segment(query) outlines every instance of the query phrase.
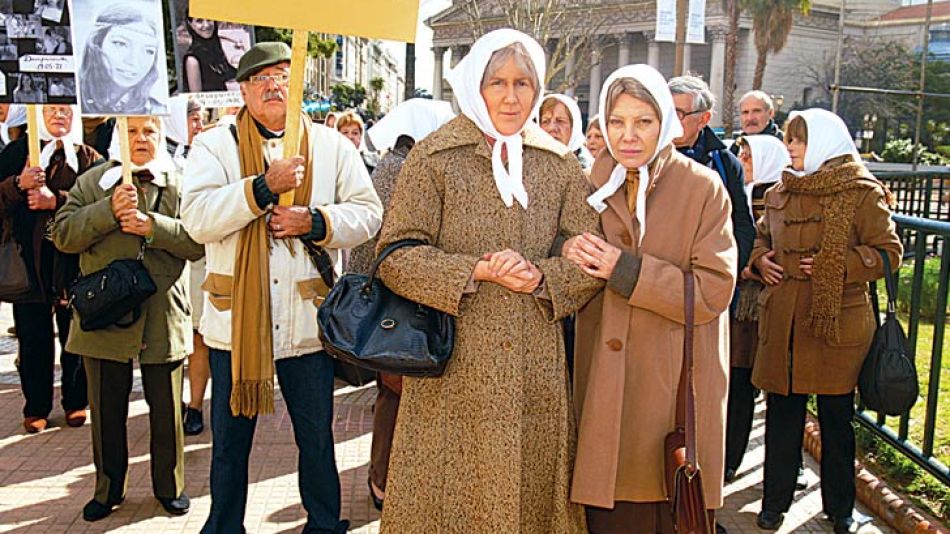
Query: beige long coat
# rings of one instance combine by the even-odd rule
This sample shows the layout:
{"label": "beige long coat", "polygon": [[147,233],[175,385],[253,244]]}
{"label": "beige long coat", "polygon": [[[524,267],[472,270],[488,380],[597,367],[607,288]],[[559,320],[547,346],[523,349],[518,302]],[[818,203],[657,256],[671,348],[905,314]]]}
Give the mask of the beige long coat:
{"label": "beige long coat", "polygon": [[[682,363],[684,310],[683,271],[691,268],[696,275],[694,378],[696,395],[698,458],[702,469],[707,507],[717,508],[722,505],[724,430],[728,377],[728,308],[733,292],[737,255],[730,219],[731,207],[726,189],[716,173],[684,157],[667,146],[653,164],[646,199],[646,233],[638,247],[639,223],[630,215],[624,187],[607,200],[608,208],[600,216],[607,240],[627,253],[643,257],[638,281],[629,300],[608,287],[578,313],[574,378],[579,417],[579,438],[572,494],[573,502],[613,509],[614,501],[653,502],[665,500],[663,439],[674,428],[676,393]],[[596,188],[604,184],[616,163],[605,150],[595,163],[590,179]]]}
{"label": "beige long coat", "polygon": [[[560,319],[581,308],[603,285],[563,258],[550,256],[558,235],[569,237],[582,232],[598,232],[598,214],[584,202],[590,188],[575,157],[532,124],[524,135],[524,184],[529,196],[528,208],[504,206],[491,173],[491,152],[480,130],[467,118],[460,116],[415,146],[403,166],[379,243],[379,249],[397,240],[415,237],[433,245],[397,251],[381,266],[381,278],[394,292],[457,316],[455,351],[443,377],[405,380],[394,438],[381,531],[386,534],[447,533],[569,534],[586,532],[582,507],[569,503],[569,493],[575,433]],[[493,283],[480,283],[474,293],[469,283],[476,262],[483,254],[508,248],[519,252],[543,270],[545,295],[515,294]]]}

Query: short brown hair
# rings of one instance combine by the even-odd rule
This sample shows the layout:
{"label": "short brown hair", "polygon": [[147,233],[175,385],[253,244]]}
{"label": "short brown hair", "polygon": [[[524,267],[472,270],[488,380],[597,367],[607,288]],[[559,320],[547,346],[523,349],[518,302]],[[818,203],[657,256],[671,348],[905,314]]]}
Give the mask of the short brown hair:
{"label": "short brown hair", "polygon": [[571,126],[573,127],[573,117],[569,109],[567,109],[567,106],[557,98],[552,97],[544,99],[540,108],[538,115],[539,119],[545,115],[543,114],[550,112],[555,106],[560,105],[566,108],[568,117],[571,122]]}
{"label": "short brown hair", "polygon": [[337,115],[334,126],[339,132],[343,128],[352,124],[358,124],[360,131],[362,134],[364,130],[364,124],[362,119],[355,111],[350,110],[345,112],[344,112]]}
{"label": "short brown hair", "polygon": [[647,103],[652,107],[658,118],[662,122],[663,117],[659,105],[653,96],[642,83],[632,78],[619,78],[611,84],[608,90],[605,105],[606,109],[601,112],[608,114],[612,111],[615,100],[622,94],[626,94]]}
{"label": "short brown hair", "polygon": [[808,140],[808,134],[807,123],[803,117],[798,115],[788,120],[787,120],[784,126],[785,133],[784,138],[786,142],[797,141],[807,144]]}

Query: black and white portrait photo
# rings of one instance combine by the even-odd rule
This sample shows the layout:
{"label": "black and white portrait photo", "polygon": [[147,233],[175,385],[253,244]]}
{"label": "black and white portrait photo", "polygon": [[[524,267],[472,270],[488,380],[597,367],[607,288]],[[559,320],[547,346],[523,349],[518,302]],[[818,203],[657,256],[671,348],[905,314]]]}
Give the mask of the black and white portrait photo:
{"label": "black and white portrait photo", "polygon": [[11,39],[31,39],[36,37],[41,24],[39,16],[17,13],[6,16],[6,25],[8,34]]}
{"label": "black and white portrait photo", "polygon": [[68,27],[58,26],[54,27],[42,27],[40,30],[36,40],[36,53],[44,55],[68,55],[72,54],[72,49]]}
{"label": "black and white portrait photo", "polygon": [[46,82],[45,75],[41,74],[35,74],[19,73],[18,78],[17,85],[13,92],[13,103],[36,104],[44,103],[47,101],[46,94]]}
{"label": "black and white portrait photo", "polygon": [[43,20],[49,21],[57,24],[61,22],[63,17],[65,0],[36,0],[35,3],[34,14],[38,16]]}
{"label": "black and white portrait photo", "polygon": [[8,36],[5,30],[0,30],[0,61],[15,61],[17,58],[17,45],[10,41]]}
{"label": "black and white portrait photo", "polygon": [[198,18],[189,17],[189,0],[173,0],[171,4],[171,12],[174,18],[175,53],[179,84],[178,89],[180,93],[239,91],[238,84],[235,80],[238,61],[253,43],[253,27],[245,25]]}
{"label": "black and white portrait photo", "polygon": [[167,113],[168,95],[161,0],[74,0],[72,4],[73,40],[77,62],[80,106],[83,114],[104,115],[159,115]]}
{"label": "black and white portrait photo", "polygon": [[51,99],[66,97],[76,97],[76,88],[74,76],[54,75],[47,75],[48,83],[48,94]]}

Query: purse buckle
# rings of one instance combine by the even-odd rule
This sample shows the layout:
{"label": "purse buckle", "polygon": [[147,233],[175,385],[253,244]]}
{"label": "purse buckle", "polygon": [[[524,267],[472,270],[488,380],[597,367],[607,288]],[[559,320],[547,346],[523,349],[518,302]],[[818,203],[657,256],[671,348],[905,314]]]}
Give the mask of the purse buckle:
{"label": "purse buckle", "polygon": [[395,328],[396,324],[397,324],[395,320],[390,318],[386,318],[381,321],[380,326],[385,330],[390,330],[394,328]]}

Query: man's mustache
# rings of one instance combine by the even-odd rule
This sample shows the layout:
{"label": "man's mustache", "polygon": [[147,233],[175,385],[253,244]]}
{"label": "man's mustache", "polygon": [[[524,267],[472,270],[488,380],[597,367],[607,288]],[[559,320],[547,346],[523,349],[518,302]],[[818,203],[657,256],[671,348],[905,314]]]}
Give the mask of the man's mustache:
{"label": "man's mustache", "polygon": [[264,92],[263,97],[264,102],[274,101],[284,101],[284,96],[282,92],[278,90],[269,90]]}

